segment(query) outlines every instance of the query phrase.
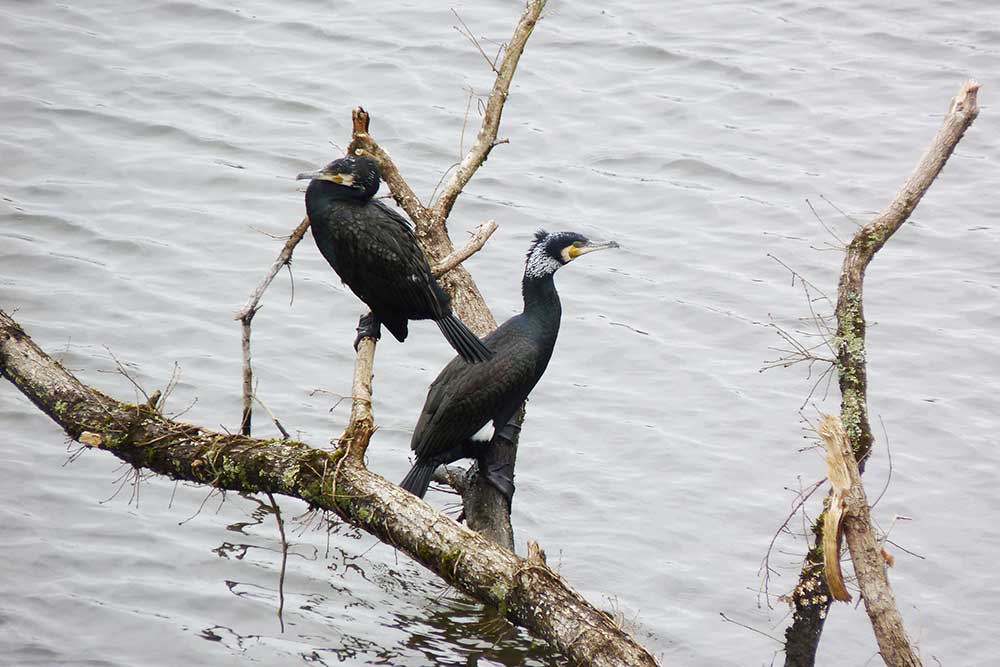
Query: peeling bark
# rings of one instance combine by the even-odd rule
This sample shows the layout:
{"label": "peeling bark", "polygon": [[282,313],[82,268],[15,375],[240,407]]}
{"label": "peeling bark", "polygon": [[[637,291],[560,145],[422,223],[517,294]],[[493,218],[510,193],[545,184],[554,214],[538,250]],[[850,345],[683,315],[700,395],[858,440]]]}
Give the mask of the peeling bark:
{"label": "peeling bark", "polygon": [[876,637],[882,657],[888,667],[921,667],[922,663],[910,644],[887,577],[886,563],[870,520],[870,510],[853,449],[840,418],[827,415],[817,429],[828,451],[828,460],[832,460],[837,470],[837,499],[843,502],[843,533],[848,545],[862,597]]}
{"label": "peeling bark", "polygon": [[[905,222],[942,169],[956,146],[978,114],[977,93],[980,85],[974,81],[967,81],[952,101],[941,127],[914,170],[895,197],[883,211],[855,234],[847,249],[840,277],[835,312],[838,325],[833,345],[837,352],[836,363],[841,394],[841,417],[861,475],[871,451],[873,438],[868,417],[866,354],[865,342],[866,326],[863,309],[863,284],[865,271],[875,255]],[[831,604],[830,594],[823,568],[823,534],[824,511],[813,524],[815,546],[807,553],[798,584],[790,596],[793,608],[793,623],[786,631],[786,667],[809,667],[813,666],[825,618]]]}

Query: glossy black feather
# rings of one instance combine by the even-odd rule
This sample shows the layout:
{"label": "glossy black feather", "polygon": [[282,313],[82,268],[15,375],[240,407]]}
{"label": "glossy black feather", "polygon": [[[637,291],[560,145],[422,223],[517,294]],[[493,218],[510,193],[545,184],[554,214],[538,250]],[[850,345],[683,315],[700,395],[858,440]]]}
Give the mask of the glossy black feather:
{"label": "glossy black feather", "polygon": [[[401,342],[408,336],[408,320],[432,319],[439,322],[450,345],[466,359],[477,362],[492,355],[473,333],[452,314],[449,298],[435,279],[408,221],[389,207],[371,197],[377,190],[378,172],[371,159],[345,159],[333,162],[325,169],[330,173],[357,173],[353,181],[368,185],[367,189],[360,190],[317,178],[311,181],[306,193],[306,206],[314,239],[320,251],[345,284],[370,308],[375,318]],[[374,177],[374,187],[369,186]]]}
{"label": "glossy black feather", "polygon": [[[483,340],[494,354],[492,359],[472,365],[456,357],[440,373],[431,385],[410,443],[418,459],[404,487],[422,498],[428,487],[419,485],[427,478],[426,470],[470,455],[470,439],[490,423],[495,431],[504,427],[521,406],[544,373],[553,352],[561,320],[561,307],[551,274],[540,278],[524,278],[525,311],[509,319]],[[482,443],[471,448],[489,446]]]}

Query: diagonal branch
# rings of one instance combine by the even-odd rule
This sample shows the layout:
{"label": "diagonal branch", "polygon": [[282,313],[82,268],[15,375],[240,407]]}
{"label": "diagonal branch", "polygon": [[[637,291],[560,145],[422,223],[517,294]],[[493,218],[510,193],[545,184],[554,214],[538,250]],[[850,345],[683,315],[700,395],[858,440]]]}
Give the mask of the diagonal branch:
{"label": "diagonal branch", "polygon": [[[953,150],[978,114],[977,93],[980,86],[976,81],[967,81],[953,100],[938,132],[903,187],[882,213],[856,233],[847,249],[838,286],[838,297],[835,311],[838,323],[835,344],[841,398],[841,417],[861,474],[871,450],[873,439],[868,416],[865,336],[866,328],[862,302],[864,273],[875,254],[904,223],[946,163]],[[793,623],[786,631],[786,667],[805,667],[813,665],[824,623],[831,601],[823,566],[822,539],[823,513],[814,524],[815,546],[807,553],[797,585],[790,597],[793,605]]]}
{"label": "diagonal branch", "polygon": [[290,440],[262,440],[210,431],[199,426],[170,420],[148,406],[122,403],[85,385],[40,349],[12,318],[0,310],[0,373],[76,440],[93,449],[106,450],[135,467],[220,489],[298,497],[314,507],[331,511],[412,557],[456,588],[487,605],[499,609],[506,618],[552,644],[574,664],[607,667],[626,666],[655,667],[655,660],[604,613],[590,605],[547,565],[537,551],[526,560],[461,525],[363,466],[362,456],[372,429],[355,427],[371,415],[370,404],[358,384],[370,387],[373,340],[362,341],[355,377],[354,419],[333,453]]}
{"label": "diagonal branch", "polygon": [[503,60],[497,70],[497,76],[486,105],[482,126],[476,140],[457,168],[452,174],[434,208],[434,216],[442,222],[447,219],[458,196],[477,170],[486,160],[491,150],[497,143],[497,135],[502,113],[519,59],[545,5],[545,0],[531,0],[525,9],[510,41],[507,45]]}
{"label": "diagonal branch", "polygon": [[467,243],[463,248],[456,250],[432,267],[432,272],[435,277],[440,277],[456,268],[483,247],[498,227],[495,221],[490,220],[483,223],[475,230]]}
{"label": "diagonal branch", "polygon": [[370,116],[361,106],[352,111],[352,139],[346,151],[348,155],[356,154],[360,151],[364,151],[373,157],[379,164],[382,180],[388,185],[395,200],[409,216],[415,227],[419,238],[421,228],[430,224],[431,215],[429,210],[422,204],[415,193],[403,177],[388,152],[379,145],[369,133]]}

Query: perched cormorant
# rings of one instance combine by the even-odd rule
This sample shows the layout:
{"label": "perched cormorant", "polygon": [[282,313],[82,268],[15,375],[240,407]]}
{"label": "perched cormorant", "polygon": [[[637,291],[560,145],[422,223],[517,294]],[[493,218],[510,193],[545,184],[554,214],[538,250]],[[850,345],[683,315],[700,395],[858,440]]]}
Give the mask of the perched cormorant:
{"label": "perched cormorant", "polygon": [[304,196],[315,242],[323,255],[342,280],[372,311],[359,322],[355,348],[363,337],[380,338],[383,323],[400,343],[408,336],[408,320],[431,319],[435,321],[449,343],[462,358],[471,362],[484,361],[492,356],[491,350],[451,312],[450,300],[436,280],[408,222],[393,210],[373,198],[380,186],[380,175],[377,163],[368,156],[350,156],[333,161],[320,171],[299,174],[297,179],[312,179]]}
{"label": "perched cormorant", "polygon": [[458,358],[453,359],[432,383],[412,437],[411,446],[416,455],[416,462],[401,484],[403,488],[423,498],[437,466],[463,458],[480,458],[480,470],[509,500],[513,493],[513,480],[498,470],[491,470],[484,466],[481,458],[490,444],[498,437],[510,438],[509,430],[516,427],[512,422],[521,406],[544,372],[554,349],[561,318],[561,304],[552,278],[559,268],[580,256],[597,250],[619,247],[616,242],[596,243],[579,234],[569,232],[549,233],[538,231],[528,252],[522,287],[524,311],[506,321],[483,340],[495,354],[492,359],[480,364],[470,365]]}

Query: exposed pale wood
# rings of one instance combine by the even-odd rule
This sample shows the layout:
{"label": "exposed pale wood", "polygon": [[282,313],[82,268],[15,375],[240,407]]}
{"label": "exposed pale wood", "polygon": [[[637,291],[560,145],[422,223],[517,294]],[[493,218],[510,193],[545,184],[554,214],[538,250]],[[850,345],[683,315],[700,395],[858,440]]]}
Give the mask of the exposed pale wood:
{"label": "exposed pale wood", "polygon": [[432,272],[435,277],[440,277],[456,268],[463,262],[483,247],[486,242],[498,227],[494,220],[490,220],[481,224],[472,234],[466,245],[450,254],[432,267]]}
{"label": "exposed pale wood", "polygon": [[90,447],[107,451],[138,468],[223,489],[253,493],[281,494],[303,499],[314,507],[331,511],[412,557],[462,592],[499,610],[505,617],[551,643],[575,665],[654,667],[656,661],[604,613],[589,604],[538,558],[523,559],[472,530],[457,523],[363,466],[362,454],[373,431],[365,427],[372,412],[362,384],[370,388],[374,342],[367,338],[359,347],[352,411],[356,414],[335,451],[328,452],[291,440],[263,440],[209,431],[198,426],[170,420],[148,406],[122,403],[89,387],[44,353],[11,317],[0,310],[0,373],[75,439]]}
{"label": "exposed pale wood", "polygon": [[[830,441],[824,437],[827,447],[827,478],[831,487],[826,510],[824,514],[823,533],[823,562],[825,579],[831,595],[834,600],[847,602],[851,600],[851,596],[846,587],[840,562],[842,533],[841,529],[847,505],[847,499],[851,489],[851,481],[847,462],[840,446],[831,446]],[[825,420],[818,431],[823,435]],[[854,462],[853,455],[850,455],[851,462]]]}
{"label": "exposed pale wood", "polygon": [[920,667],[922,663],[914,651],[908,638],[887,577],[886,563],[870,520],[870,510],[861,479],[860,471],[843,424],[839,417],[826,415],[817,429],[828,451],[837,462],[837,468],[846,479],[838,478],[838,488],[845,491],[840,497],[843,502],[844,514],[843,529],[863,601],[874,631],[881,655],[887,667]]}
{"label": "exposed pale wood", "polygon": [[[866,326],[863,310],[863,283],[865,271],[875,254],[906,221],[943,167],[959,141],[978,115],[977,95],[980,85],[974,81],[967,81],[953,99],[936,135],[902,188],[883,211],[855,234],[847,249],[840,276],[836,308],[837,328],[834,344],[837,351],[837,368],[841,397],[841,416],[861,474],[871,449],[873,439],[868,416],[865,336]],[[813,525],[817,545],[807,553],[797,585],[790,596],[793,607],[793,623],[786,631],[786,667],[809,667],[813,665],[825,618],[830,606],[830,593],[823,575],[822,535],[825,518],[821,515]]]}

